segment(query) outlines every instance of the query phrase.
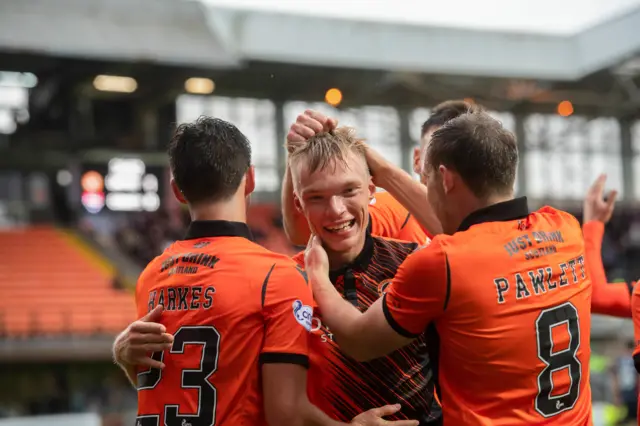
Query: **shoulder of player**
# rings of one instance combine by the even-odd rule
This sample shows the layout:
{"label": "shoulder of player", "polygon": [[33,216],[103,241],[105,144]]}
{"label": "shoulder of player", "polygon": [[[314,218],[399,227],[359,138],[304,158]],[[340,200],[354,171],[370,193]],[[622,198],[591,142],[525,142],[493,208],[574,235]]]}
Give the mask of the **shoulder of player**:
{"label": "shoulder of player", "polygon": [[405,270],[405,275],[408,271],[412,271],[410,275],[416,275],[426,277],[434,277],[445,276],[441,273],[447,269],[447,255],[440,239],[436,239],[428,244],[416,247],[412,252],[408,254],[406,258],[402,263],[401,268]]}
{"label": "shoulder of player", "polygon": [[573,226],[581,228],[580,222],[578,220],[574,215],[565,211],[554,208],[550,206],[544,206],[539,209],[531,213],[534,215],[539,215],[558,222],[563,222],[567,225]]}
{"label": "shoulder of player", "polygon": [[285,259],[276,262],[271,265],[263,280],[260,282],[261,290],[261,298],[263,307],[270,300],[274,300],[273,297],[279,298],[285,295],[296,295],[300,297],[308,293],[310,297],[309,281],[306,271],[299,265],[294,262],[290,259]]}
{"label": "shoulder of player", "polygon": [[162,264],[167,258],[171,256],[170,248],[173,246],[170,246],[161,254],[157,256],[148,263],[139,275],[137,283],[137,288],[143,287],[147,281],[155,282],[155,275],[159,273],[162,268]]}
{"label": "shoulder of player", "polygon": [[255,265],[252,258],[252,270],[255,266],[258,270],[267,269],[270,271],[270,277],[278,277],[289,274],[296,273],[304,264],[304,251],[297,254],[292,258],[286,255],[274,252],[256,244],[255,245]]}

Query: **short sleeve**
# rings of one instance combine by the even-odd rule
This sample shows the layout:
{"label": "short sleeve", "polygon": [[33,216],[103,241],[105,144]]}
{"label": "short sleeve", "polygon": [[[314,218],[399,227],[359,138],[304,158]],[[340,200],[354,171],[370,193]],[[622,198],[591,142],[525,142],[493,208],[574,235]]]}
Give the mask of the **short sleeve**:
{"label": "short sleeve", "polygon": [[302,268],[293,264],[286,265],[274,265],[265,279],[262,288],[262,309],[265,325],[265,338],[260,357],[260,363],[288,363],[302,365],[308,367],[309,340],[313,311],[313,300],[306,274]]}
{"label": "short sleeve", "polygon": [[446,255],[439,244],[433,243],[411,254],[400,266],[383,300],[383,309],[385,317],[390,326],[400,335],[411,338],[419,336],[426,328],[428,324],[443,314],[446,308],[450,291],[449,269]]}

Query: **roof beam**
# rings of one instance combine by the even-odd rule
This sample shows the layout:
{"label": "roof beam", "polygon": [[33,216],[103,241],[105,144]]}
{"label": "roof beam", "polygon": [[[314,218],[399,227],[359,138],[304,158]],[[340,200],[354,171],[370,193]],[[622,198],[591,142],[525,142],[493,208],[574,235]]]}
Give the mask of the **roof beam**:
{"label": "roof beam", "polygon": [[223,68],[236,67],[240,61],[222,46],[212,32],[206,17],[208,13],[206,5],[193,1],[157,0],[55,0],[2,0],[0,19],[0,49],[12,52],[21,52],[66,57],[149,62],[173,65],[184,65]]}
{"label": "roof beam", "polygon": [[640,26],[640,8],[575,35],[549,35],[470,30],[327,18],[260,11],[237,10],[229,15],[229,10],[211,7],[211,15],[224,14],[226,28],[233,28],[235,51],[247,59],[321,66],[392,70],[510,78],[523,78],[572,81],[610,65],[623,58],[640,51],[640,38],[637,30]]}

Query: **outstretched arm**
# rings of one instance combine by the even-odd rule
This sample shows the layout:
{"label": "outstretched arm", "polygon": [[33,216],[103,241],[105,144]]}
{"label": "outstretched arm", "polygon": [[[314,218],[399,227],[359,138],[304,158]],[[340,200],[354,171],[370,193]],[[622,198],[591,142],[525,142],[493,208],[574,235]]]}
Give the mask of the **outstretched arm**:
{"label": "outstretched arm", "polygon": [[[362,313],[341,297],[328,279],[328,262],[326,254],[317,237],[313,237],[305,253],[305,264],[316,301],[323,314],[323,321],[331,330],[336,340],[344,352],[360,361],[370,360],[387,354],[408,344],[425,330],[428,323],[437,317],[443,311],[446,289],[446,273],[444,255],[439,246],[431,245],[409,256],[400,267],[387,293]],[[422,285],[425,281],[431,284],[428,286]]]}

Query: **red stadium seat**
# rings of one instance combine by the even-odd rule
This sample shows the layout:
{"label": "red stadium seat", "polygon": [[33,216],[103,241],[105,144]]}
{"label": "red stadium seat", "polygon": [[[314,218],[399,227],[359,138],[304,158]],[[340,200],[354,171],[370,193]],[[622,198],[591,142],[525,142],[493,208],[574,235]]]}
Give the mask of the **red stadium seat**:
{"label": "red stadium seat", "polygon": [[100,333],[114,334],[126,327],[136,316],[132,293],[128,291],[115,289],[112,284],[112,273],[88,254],[85,248],[66,236],[63,232],[50,227],[36,227],[26,229],[0,232],[0,308],[0,333],[13,337],[25,337],[33,335],[88,334]]}

